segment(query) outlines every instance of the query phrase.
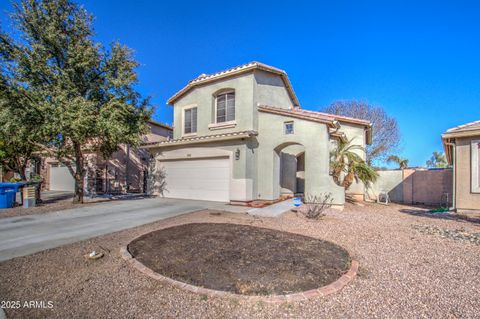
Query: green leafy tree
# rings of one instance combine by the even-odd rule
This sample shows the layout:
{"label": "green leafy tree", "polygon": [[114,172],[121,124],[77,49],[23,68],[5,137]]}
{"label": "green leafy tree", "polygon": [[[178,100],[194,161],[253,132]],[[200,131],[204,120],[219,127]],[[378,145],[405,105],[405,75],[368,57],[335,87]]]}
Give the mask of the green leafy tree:
{"label": "green leafy tree", "polygon": [[444,153],[442,152],[434,151],[432,154],[431,158],[426,162],[427,167],[432,168],[444,168],[448,167],[448,163]]}
{"label": "green leafy tree", "polygon": [[13,50],[7,44],[10,39],[5,36],[0,37],[0,165],[5,169],[19,174],[22,180],[26,180],[25,171],[28,162],[39,148],[32,142],[38,138],[40,117],[30,108],[31,105],[24,86],[21,85],[16,78],[16,70],[14,66]]}
{"label": "green leafy tree", "polygon": [[3,133],[0,137],[3,140],[0,143],[0,165],[3,169],[8,171],[12,171],[19,174],[22,180],[27,180],[25,172],[28,162],[32,157],[32,149],[28,143],[18,142],[14,140],[10,139],[4,139]]}
{"label": "green leafy tree", "polygon": [[364,152],[363,147],[351,144],[352,141],[345,141],[339,140],[335,148],[330,152],[330,168],[332,177],[339,186],[343,186],[347,191],[354,181],[360,181],[368,186],[370,183],[375,182],[378,177],[378,173],[358,154],[358,150]]}
{"label": "green leafy tree", "polygon": [[[108,50],[93,41],[92,17],[84,8],[69,0],[24,0],[14,5],[13,17],[15,25],[22,37],[22,41],[14,42],[5,35],[1,35],[4,52],[9,52],[12,59],[9,74],[18,84],[29,103],[23,107],[28,116],[36,117],[39,124],[39,132],[31,142],[45,154],[55,157],[67,167],[75,181],[75,191],[74,202],[83,202],[84,179],[86,172],[86,157],[88,153],[95,152],[107,157],[117,150],[120,144],[139,145],[140,135],[147,130],[146,122],[152,113],[148,99],[142,99],[135,89],[137,78],[135,70],[138,66],[130,49],[118,43],[113,43]],[[19,106],[5,106],[11,110]]]}
{"label": "green leafy tree", "polygon": [[400,169],[404,169],[408,167],[409,160],[408,159],[400,158],[401,157],[394,155],[392,155],[387,158],[387,163],[393,163],[397,164]]}

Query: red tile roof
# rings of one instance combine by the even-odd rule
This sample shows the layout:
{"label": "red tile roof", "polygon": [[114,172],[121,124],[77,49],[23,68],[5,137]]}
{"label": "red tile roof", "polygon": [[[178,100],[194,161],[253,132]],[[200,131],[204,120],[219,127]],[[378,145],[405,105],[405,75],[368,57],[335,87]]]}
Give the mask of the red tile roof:
{"label": "red tile roof", "polygon": [[315,120],[319,120],[329,122],[340,122],[362,125],[367,127],[371,127],[371,122],[365,120],[326,113],[306,110],[298,108],[288,109],[271,106],[265,105],[261,105],[258,110],[262,111],[276,113],[280,112],[285,114],[285,115],[306,117]]}
{"label": "red tile roof", "polygon": [[453,128],[448,129],[446,132],[447,133],[466,132],[476,130],[480,130],[480,120],[472,122],[466,124],[460,125]]}
{"label": "red tile roof", "polygon": [[209,142],[217,140],[222,140],[235,139],[256,136],[258,135],[258,131],[248,130],[246,131],[242,131],[227,133],[223,133],[208,135],[197,136],[185,137],[177,139],[172,139],[164,141],[156,142],[152,142],[142,143],[142,148],[148,148],[160,146],[170,146],[186,144],[191,144],[198,143]]}
{"label": "red tile roof", "polygon": [[172,104],[179,98],[185,94],[191,89],[196,86],[215,81],[226,77],[230,77],[239,74],[249,72],[256,69],[262,70],[268,72],[279,75],[282,79],[287,90],[294,105],[295,106],[299,106],[299,102],[296,96],[287,74],[285,71],[259,62],[254,61],[248,63],[208,75],[207,74],[203,74],[192,80],[188,82],[186,86],[176,93],[167,101],[167,104]]}

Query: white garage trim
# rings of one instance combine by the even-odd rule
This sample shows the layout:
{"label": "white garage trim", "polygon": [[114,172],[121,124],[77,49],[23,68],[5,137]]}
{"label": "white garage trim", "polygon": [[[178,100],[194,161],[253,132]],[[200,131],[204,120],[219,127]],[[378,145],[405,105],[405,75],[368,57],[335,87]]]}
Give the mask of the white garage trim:
{"label": "white garage trim", "polygon": [[229,157],[215,158],[204,158],[168,160],[159,161],[159,165],[164,169],[165,178],[164,197],[175,198],[229,202],[230,196],[231,165]]}
{"label": "white garage trim", "polygon": [[49,184],[49,190],[69,191],[73,192],[75,183],[73,176],[70,173],[67,167],[61,164],[55,163],[50,163]]}

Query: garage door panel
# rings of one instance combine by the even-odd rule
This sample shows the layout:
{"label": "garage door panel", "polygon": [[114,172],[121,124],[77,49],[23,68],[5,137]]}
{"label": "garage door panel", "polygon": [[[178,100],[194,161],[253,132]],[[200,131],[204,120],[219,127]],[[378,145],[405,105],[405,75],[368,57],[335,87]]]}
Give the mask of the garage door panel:
{"label": "garage door panel", "polygon": [[51,165],[50,170],[49,190],[68,191],[74,191],[74,186],[75,182],[73,177],[66,166],[61,166]]}
{"label": "garage door panel", "polygon": [[230,163],[228,158],[221,159],[184,160],[178,161],[167,161],[159,163],[162,165],[165,171],[165,197],[205,200],[220,201],[229,202]]}
{"label": "garage door panel", "polygon": [[221,167],[226,168],[230,167],[228,159],[224,158],[226,159],[209,159],[189,160],[167,161],[162,162],[162,164],[167,165],[171,165],[171,167],[192,168],[219,168]]}
{"label": "garage door panel", "polygon": [[[208,180],[221,180],[225,179],[225,177],[229,175],[229,169],[221,169],[223,168],[218,169],[205,167],[199,167],[195,169],[170,168],[165,172],[167,176],[174,176],[179,179],[183,179],[190,180],[194,175],[194,178]],[[211,172],[214,171],[214,173]]]}
{"label": "garage door panel", "polygon": [[206,183],[215,183],[215,185],[209,185],[207,190],[198,189],[200,185],[196,184],[186,185],[178,183],[171,183],[169,184],[167,180],[166,185],[166,187],[167,191],[173,193],[177,192],[181,190],[188,190],[209,191],[225,191],[226,189],[225,185],[222,184],[224,183],[220,183],[213,181],[206,181]]}

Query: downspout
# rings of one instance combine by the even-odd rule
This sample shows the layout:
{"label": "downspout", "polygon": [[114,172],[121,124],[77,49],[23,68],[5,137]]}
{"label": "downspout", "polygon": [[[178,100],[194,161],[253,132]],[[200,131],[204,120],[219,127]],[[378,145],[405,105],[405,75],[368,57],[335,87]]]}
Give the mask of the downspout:
{"label": "downspout", "polygon": [[446,142],[445,145],[453,147],[452,148],[452,160],[453,170],[452,168],[453,180],[452,199],[452,207],[449,208],[451,211],[456,209],[456,144],[451,142]]}

